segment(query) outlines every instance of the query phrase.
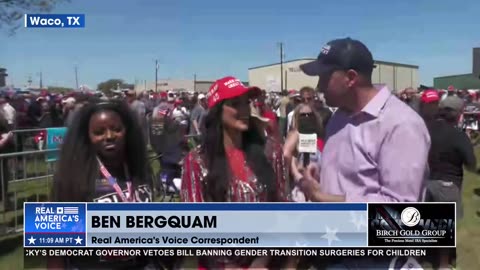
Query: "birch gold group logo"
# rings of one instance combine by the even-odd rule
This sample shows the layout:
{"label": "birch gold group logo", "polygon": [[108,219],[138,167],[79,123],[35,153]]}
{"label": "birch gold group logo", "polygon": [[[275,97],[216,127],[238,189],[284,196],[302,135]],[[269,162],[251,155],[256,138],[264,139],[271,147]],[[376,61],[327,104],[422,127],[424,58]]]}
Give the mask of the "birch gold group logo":
{"label": "birch gold group logo", "polygon": [[408,207],[404,209],[401,214],[401,220],[406,226],[411,227],[416,226],[420,221],[421,217],[420,213],[416,208],[412,207]]}

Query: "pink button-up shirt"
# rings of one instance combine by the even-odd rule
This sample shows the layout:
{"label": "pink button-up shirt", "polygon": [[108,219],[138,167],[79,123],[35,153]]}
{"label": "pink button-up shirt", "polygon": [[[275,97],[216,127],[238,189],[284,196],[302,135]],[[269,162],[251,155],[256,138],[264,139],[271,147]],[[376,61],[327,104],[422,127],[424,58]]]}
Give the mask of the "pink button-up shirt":
{"label": "pink button-up shirt", "polygon": [[345,196],[347,202],[409,202],[422,201],[425,193],[425,184],[428,167],[428,154],[430,146],[430,137],[425,124],[421,117],[407,105],[391,94],[386,86],[380,86],[381,88],[374,98],[358,113],[352,115],[338,109],[330,120],[327,127],[327,141],[322,155],[320,179],[322,191],[328,194],[341,195]]}

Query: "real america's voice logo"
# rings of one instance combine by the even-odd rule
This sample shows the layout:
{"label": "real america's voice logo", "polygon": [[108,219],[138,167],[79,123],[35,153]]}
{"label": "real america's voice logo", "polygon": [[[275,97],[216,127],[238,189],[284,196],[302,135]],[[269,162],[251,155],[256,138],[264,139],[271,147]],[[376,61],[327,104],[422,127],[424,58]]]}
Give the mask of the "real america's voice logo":
{"label": "real america's voice logo", "polygon": [[24,26],[27,28],[85,28],[85,14],[24,14]]}
{"label": "real america's voice logo", "polygon": [[442,247],[455,247],[455,203],[444,203],[438,204],[428,203],[408,204],[398,203],[396,204],[369,204],[368,212],[369,218],[369,234],[368,236],[369,246],[414,246],[425,247],[429,246]]}

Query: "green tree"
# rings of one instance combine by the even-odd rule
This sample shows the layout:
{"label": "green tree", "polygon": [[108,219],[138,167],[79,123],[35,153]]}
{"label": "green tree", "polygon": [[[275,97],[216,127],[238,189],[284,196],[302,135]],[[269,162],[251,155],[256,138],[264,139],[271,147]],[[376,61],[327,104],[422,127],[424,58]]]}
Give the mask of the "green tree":
{"label": "green tree", "polygon": [[20,21],[26,13],[49,12],[53,9],[55,5],[61,2],[68,2],[71,0],[0,0],[0,28],[1,28],[10,32],[10,34],[14,34],[15,32],[21,25]]}
{"label": "green tree", "polygon": [[72,88],[64,87],[49,86],[48,89],[49,92],[54,93],[60,93],[64,94],[68,92],[73,91],[73,89]]}
{"label": "green tree", "polygon": [[120,89],[133,89],[134,85],[132,84],[125,83],[124,80],[120,79],[109,79],[109,80],[102,82],[99,85],[98,83],[97,89],[101,91],[107,95],[111,95],[111,90]]}

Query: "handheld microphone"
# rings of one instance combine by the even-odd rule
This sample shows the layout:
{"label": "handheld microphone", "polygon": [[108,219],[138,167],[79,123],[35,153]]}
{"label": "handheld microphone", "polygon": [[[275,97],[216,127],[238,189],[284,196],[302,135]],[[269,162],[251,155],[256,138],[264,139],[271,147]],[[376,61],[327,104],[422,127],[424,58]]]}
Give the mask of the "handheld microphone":
{"label": "handheld microphone", "polygon": [[298,151],[302,156],[303,162],[303,166],[306,168],[310,162],[310,154],[317,154],[317,143],[316,124],[314,115],[311,113],[307,113],[305,114],[300,114],[298,120],[299,142],[298,147]]}

